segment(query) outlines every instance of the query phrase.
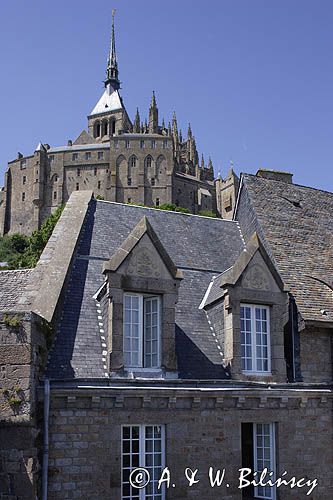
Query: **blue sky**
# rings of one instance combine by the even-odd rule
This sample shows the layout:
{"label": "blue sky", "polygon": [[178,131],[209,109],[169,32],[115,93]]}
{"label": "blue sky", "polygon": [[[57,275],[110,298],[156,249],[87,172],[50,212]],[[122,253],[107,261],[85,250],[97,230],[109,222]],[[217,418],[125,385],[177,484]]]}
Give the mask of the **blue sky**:
{"label": "blue sky", "polygon": [[138,105],[143,118],[147,115],[151,92],[155,90],[161,119],[170,120],[175,109],[179,126],[186,132],[190,120],[200,153],[212,157],[215,169],[225,175],[232,159],[237,172],[256,172],[259,167],[292,171],[295,182],[333,191],[333,102],[332,98],[333,80],[332,48],[333,44],[333,1],[326,0],[208,0],[204,2],[185,0],[158,2],[154,0],[118,0],[93,2],[85,0],[30,1],[12,0],[1,3],[0,53],[1,59],[0,95],[1,113],[0,184],[8,161],[15,158],[18,151],[30,155],[39,140],[57,146],[75,138],[86,125],[86,117],[101,95],[110,35],[111,9],[116,8],[117,48],[123,99],[132,118]]}

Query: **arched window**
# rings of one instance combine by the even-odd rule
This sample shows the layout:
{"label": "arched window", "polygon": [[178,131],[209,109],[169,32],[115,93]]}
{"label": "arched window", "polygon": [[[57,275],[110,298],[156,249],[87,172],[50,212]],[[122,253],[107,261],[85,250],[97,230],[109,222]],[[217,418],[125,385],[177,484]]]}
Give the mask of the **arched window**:
{"label": "arched window", "polygon": [[102,135],[104,136],[108,134],[108,122],[106,121],[104,121],[102,125]]}
{"label": "arched window", "polygon": [[146,159],[146,164],[147,168],[150,168],[152,164],[152,159],[149,155]]}
{"label": "arched window", "polygon": [[95,138],[100,137],[100,122],[98,121],[94,123],[94,136]]}
{"label": "arched window", "polygon": [[114,135],[115,134],[115,130],[116,126],[115,120],[111,120],[110,123],[110,135]]}

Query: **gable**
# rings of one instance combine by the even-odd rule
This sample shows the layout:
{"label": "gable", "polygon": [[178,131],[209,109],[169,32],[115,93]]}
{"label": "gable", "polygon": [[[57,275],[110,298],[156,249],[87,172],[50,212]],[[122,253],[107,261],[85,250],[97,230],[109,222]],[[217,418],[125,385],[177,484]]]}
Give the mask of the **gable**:
{"label": "gable", "polygon": [[83,130],[74,142],[73,145],[81,145],[92,144],[96,143],[96,140],[89,134],[84,130]]}
{"label": "gable", "polygon": [[[145,215],[134,228],[123,243],[104,266],[104,273],[110,272],[117,272],[119,268],[130,254],[132,257],[132,264],[131,268],[143,273],[145,266],[153,274],[153,262],[152,257],[156,251],[172,278],[177,279],[182,279],[182,273],[175,265],[154,231]],[[143,238],[145,242],[144,246],[140,245],[139,250],[132,255],[134,249]],[[154,265],[157,265],[156,258]]]}
{"label": "gable", "polygon": [[280,292],[281,290],[262,256],[258,249],[248,264],[246,268],[243,272],[241,276],[239,281],[242,287],[248,289],[265,291],[274,292]]}
{"label": "gable", "polygon": [[140,240],[128,255],[120,266],[117,271],[121,274],[141,277],[144,278],[155,278],[170,279],[171,275],[169,271],[148,235],[144,234]]}

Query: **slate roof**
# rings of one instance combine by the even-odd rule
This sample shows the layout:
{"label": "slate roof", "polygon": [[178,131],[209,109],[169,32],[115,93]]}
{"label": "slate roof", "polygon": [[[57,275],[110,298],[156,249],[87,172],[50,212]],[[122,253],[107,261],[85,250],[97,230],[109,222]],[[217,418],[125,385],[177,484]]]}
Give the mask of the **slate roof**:
{"label": "slate roof", "polygon": [[106,377],[102,361],[102,349],[97,316],[96,302],[93,296],[105,280],[102,273],[104,263],[110,259],[141,219],[146,216],[155,233],[177,267],[182,270],[184,277],[179,288],[179,299],[176,309],[176,344],[180,375],[185,378],[223,378],[227,376],[222,366],[222,358],[208,322],[205,311],[198,309],[212,276],[220,273],[231,266],[244,247],[240,231],[237,223],[228,221],[115,203],[92,200],[84,223],[78,250],[74,261],[55,343],[50,355],[47,375],[51,378],[95,378]]}
{"label": "slate roof", "polygon": [[0,271],[0,311],[21,311],[26,309],[26,299],[25,295],[30,283],[30,278],[33,270],[29,269],[20,270]]}
{"label": "slate roof", "polygon": [[99,100],[91,112],[91,115],[99,114],[104,113],[108,113],[112,111],[118,110],[123,108],[120,95],[118,91],[116,90],[111,93],[109,91],[107,87]]}
{"label": "slate roof", "polygon": [[[304,320],[323,321],[333,322],[333,193],[275,180],[270,180],[252,175],[244,174],[242,191],[236,216],[239,220],[246,239],[255,230],[257,231],[285,283],[295,297],[298,308]],[[327,314],[321,314],[323,309]]]}

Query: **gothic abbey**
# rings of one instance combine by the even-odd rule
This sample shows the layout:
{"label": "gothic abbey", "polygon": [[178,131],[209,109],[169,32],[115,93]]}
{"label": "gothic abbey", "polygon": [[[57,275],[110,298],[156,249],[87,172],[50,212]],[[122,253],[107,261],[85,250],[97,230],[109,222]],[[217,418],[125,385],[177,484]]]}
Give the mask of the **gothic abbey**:
{"label": "gothic abbey", "polygon": [[88,132],[84,130],[74,142],[68,141],[67,146],[53,147],[40,143],[32,155],[24,157],[20,152],[17,158],[9,163],[5,178],[5,185],[0,192],[0,235],[17,232],[28,234],[39,228],[41,224],[59,205],[66,203],[73,191],[92,190],[95,195],[110,201],[158,206],[169,202],[187,208],[193,213],[211,209],[223,218],[231,218],[235,201],[235,195],[238,185],[238,179],[231,168],[226,179],[215,178],[211,159],[206,166],[203,157],[200,163],[195,141],[190,125],[185,139],[178,129],[176,115],[173,115],[172,124],[159,123],[158,109],[154,92],[149,111],[149,122],[142,123],[138,109],[133,124],[126,110],[121,95],[115,44],[114,21],[103,95],[88,116]]}

